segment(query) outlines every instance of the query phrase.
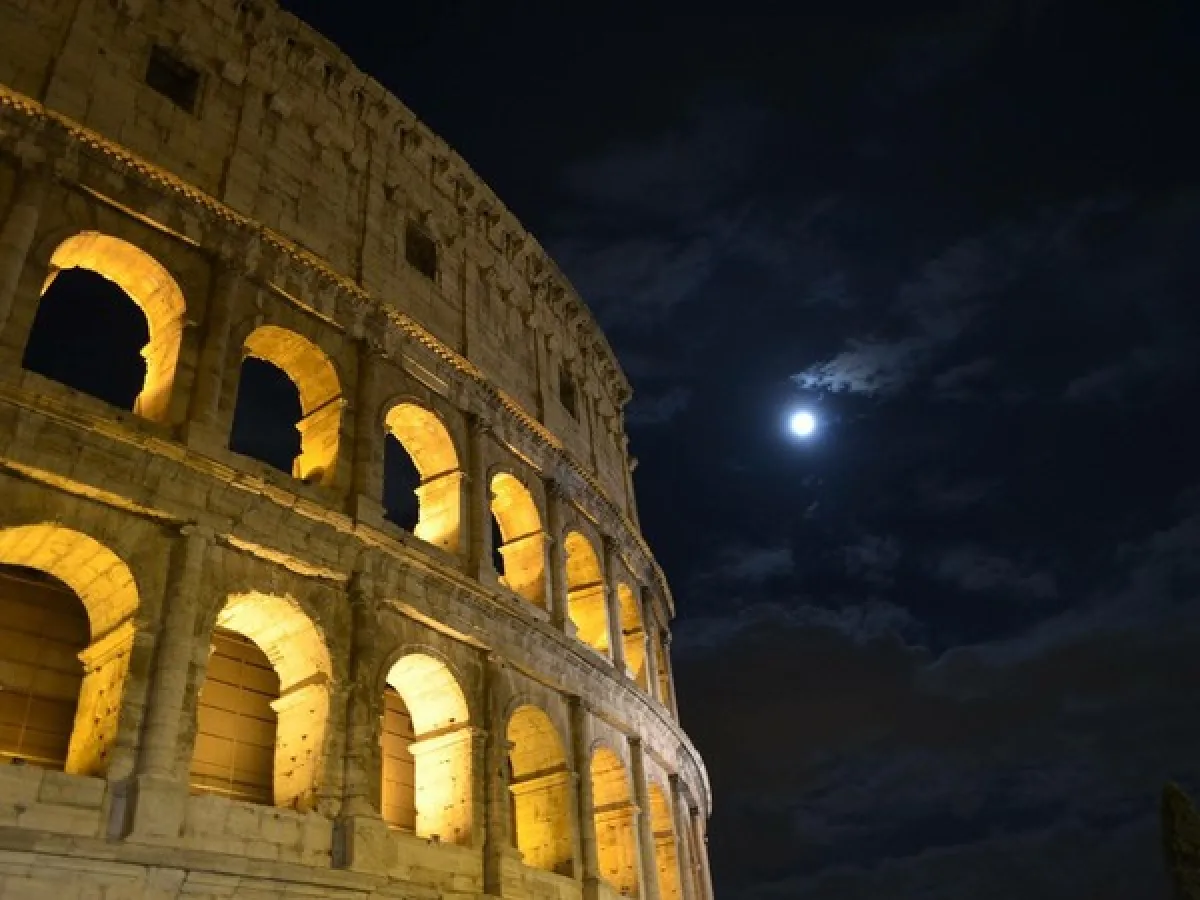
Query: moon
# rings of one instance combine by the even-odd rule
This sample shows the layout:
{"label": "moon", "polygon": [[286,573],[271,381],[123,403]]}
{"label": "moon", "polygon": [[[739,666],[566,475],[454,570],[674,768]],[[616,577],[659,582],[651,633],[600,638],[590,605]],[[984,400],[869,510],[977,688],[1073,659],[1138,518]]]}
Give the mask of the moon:
{"label": "moon", "polygon": [[789,420],[789,426],[792,433],[799,437],[810,437],[815,433],[818,424],[816,416],[811,412],[807,410],[800,410],[793,413]]}

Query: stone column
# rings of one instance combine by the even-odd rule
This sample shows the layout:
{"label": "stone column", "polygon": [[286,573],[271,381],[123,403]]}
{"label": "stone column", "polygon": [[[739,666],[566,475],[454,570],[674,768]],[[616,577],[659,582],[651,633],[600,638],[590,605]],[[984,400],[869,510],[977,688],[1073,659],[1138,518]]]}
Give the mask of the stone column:
{"label": "stone column", "polygon": [[690,811],[690,818],[694,839],[693,843],[700,888],[704,895],[700,900],[713,900],[713,889],[708,862],[707,843],[704,820],[699,810],[692,807]]}
{"label": "stone column", "polygon": [[379,874],[386,873],[389,862],[388,828],[379,811],[377,787],[381,776],[380,733],[381,723],[378,704],[371,698],[375,688],[373,671],[376,660],[375,621],[377,606],[373,579],[365,572],[355,571],[347,592],[351,608],[353,627],[345,702],[342,798],[334,836],[333,863],[335,867]]}
{"label": "stone column", "polygon": [[172,549],[166,589],[164,595],[145,722],[137,767],[131,822],[131,835],[160,837],[176,835],[183,821],[187,790],[186,774],[179,771],[179,746],[183,733],[182,720],[192,661],[196,619],[199,609],[205,559],[213,536],[209,530],[195,526],[185,526]]}
{"label": "stone column", "polygon": [[655,842],[650,815],[651,809],[645,767],[643,742],[640,737],[634,736],[629,738],[629,745],[635,800],[637,807],[637,837],[641,872],[639,882],[641,889],[641,900],[660,900],[660,890],[655,852]]}
{"label": "stone column", "polygon": [[39,169],[24,168],[20,170],[14,198],[0,227],[0,333],[7,326],[20,278],[29,252],[35,238],[41,211],[46,196],[49,183],[49,175]]}
{"label": "stone column", "polygon": [[503,678],[503,661],[494,654],[487,654],[484,667],[484,714],[486,718],[486,736],[482,763],[475,783],[480,787],[478,794],[483,799],[482,832],[484,893],[495,896],[502,895],[503,863],[511,845],[509,814],[508,758],[511,748],[507,739],[507,724],[504,718],[504,708],[500,690]]}
{"label": "stone column", "polygon": [[576,773],[577,823],[579,838],[579,867],[578,876],[582,882],[585,900],[592,900],[597,896],[600,879],[591,772],[590,741],[591,731],[589,714],[580,697],[568,697],[573,760]]}
{"label": "stone column", "polygon": [[487,476],[487,442],[492,428],[480,415],[468,413],[468,455],[466,489],[462,492],[464,507],[461,521],[467,532],[468,551],[466,555],[467,574],[485,583],[495,583],[496,576],[491,557],[491,491]]}
{"label": "stone column", "polygon": [[562,506],[566,501],[565,492],[561,482],[549,478],[545,483],[547,506],[547,587],[549,595],[547,605],[552,622],[557,628],[574,633],[568,626],[569,620],[566,565],[564,544]]}
{"label": "stone column", "polygon": [[186,431],[189,443],[214,443],[221,448],[228,443],[228,435],[222,433],[219,417],[219,407],[229,361],[228,356],[228,345],[234,310],[243,281],[240,272],[228,264],[222,264],[218,271],[208,309],[206,328],[200,352]]}
{"label": "stone column", "polygon": [[648,588],[640,587],[640,594],[643,628],[643,638],[645,642],[645,661],[646,691],[651,698],[662,702],[659,690],[658,675],[661,664],[658,659],[657,643],[653,639],[653,635],[657,633],[658,625],[652,596]]}
{"label": "stone column", "polygon": [[666,676],[666,686],[667,696],[660,699],[667,708],[677,722],[679,718],[673,670],[670,654],[671,635],[669,631],[662,631],[663,658],[659,661]]}
{"label": "stone column", "polygon": [[358,376],[354,397],[354,426],[352,456],[352,490],[351,513],[359,520],[376,527],[382,524],[385,514],[383,503],[384,475],[384,444],[386,437],[377,415],[376,392],[381,349],[374,346],[365,336],[357,341]]}
{"label": "stone column", "polygon": [[689,821],[680,776],[673,774],[669,776],[673,822],[676,839],[677,864],[679,868],[682,900],[699,900],[696,896],[696,883],[691,846]]}
{"label": "stone column", "polygon": [[372,676],[374,656],[374,620],[376,608],[373,583],[370,576],[360,571],[355,573],[348,590],[353,625],[345,719],[346,739],[341,816],[379,818],[380,814],[372,797],[372,768],[377,756],[371,749],[378,743],[379,732],[378,723],[371,718],[373,705],[370,695],[374,687]]}
{"label": "stone column", "polygon": [[602,537],[603,551],[605,601],[607,616],[611,658],[616,671],[622,676],[627,675],[622,618],[617,586],[617,575],[619,554],[616,542],[606,535]]}

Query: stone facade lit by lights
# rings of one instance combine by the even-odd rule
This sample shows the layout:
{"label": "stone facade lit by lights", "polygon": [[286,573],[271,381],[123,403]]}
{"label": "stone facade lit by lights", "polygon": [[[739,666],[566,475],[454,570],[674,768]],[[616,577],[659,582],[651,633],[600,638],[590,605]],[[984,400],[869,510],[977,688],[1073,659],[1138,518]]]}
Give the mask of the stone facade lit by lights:
{"label": "stone facade lit by lights", "polygon": [[[269,0],[0,0],[0,896],[72,898],[613,898],[712,900],[704,833],[712,802],[705,767],[677,720],[669,656],[670,591],[638,528],[622,412],[631,390],[602,332],[552,261],[457,154],[331,44]],[[125,409],[24,366],[42,300],[77,269],[114,283],[145,317],[144,384]],[[282,369],[299,394],[299,451],[288,474],[229,448],[241,372],[250,358]],[[417,523],[407,532],[385,516],[385,442],[396,439],[419,474]]]}

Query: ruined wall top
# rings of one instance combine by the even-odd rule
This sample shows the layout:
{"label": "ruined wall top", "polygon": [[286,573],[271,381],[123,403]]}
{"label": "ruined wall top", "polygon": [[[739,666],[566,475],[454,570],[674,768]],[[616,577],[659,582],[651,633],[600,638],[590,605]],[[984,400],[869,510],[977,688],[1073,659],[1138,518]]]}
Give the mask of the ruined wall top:
{"label": "ruined wall top", "polygon": [[[10,0],[0,7],[0,80],[160,165],[232,208],[287,236],[373,296],[414,318],[449,348],[467,358],[582,459],[593,455],[598,477],[616,491],[627,465],[622,408],[631,395],[629,383],[589,310],[547,254],[459,155],[378,82],[358,69],[336,46],[270,0]],[[431,237],[436,247],[435,272],[422,271],[418,240]],[[561,401],[564,378],[579,392],[578,408]]]}

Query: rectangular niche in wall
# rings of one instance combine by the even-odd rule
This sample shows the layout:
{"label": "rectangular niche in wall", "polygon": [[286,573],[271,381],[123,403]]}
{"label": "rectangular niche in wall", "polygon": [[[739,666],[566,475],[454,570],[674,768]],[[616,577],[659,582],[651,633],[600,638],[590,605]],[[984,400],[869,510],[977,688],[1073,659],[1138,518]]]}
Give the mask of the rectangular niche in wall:
{"label": "rectangular niche in wall", "polygon": [[166,97],[176,105],[190,113],[195,113],[200,87],[200,73],[165,49],[157,45],[152,48],[145,77],[145,83],[154,90]]}
{"label": "rectangular niche in wall", "polygon": [[437,245],[434,239],[425,229],[413,222],[409,222],[406,228],[405,241],[405,253],[406,261],[415,269],[423,275],[432,280],[437,278],[438,258]]}

